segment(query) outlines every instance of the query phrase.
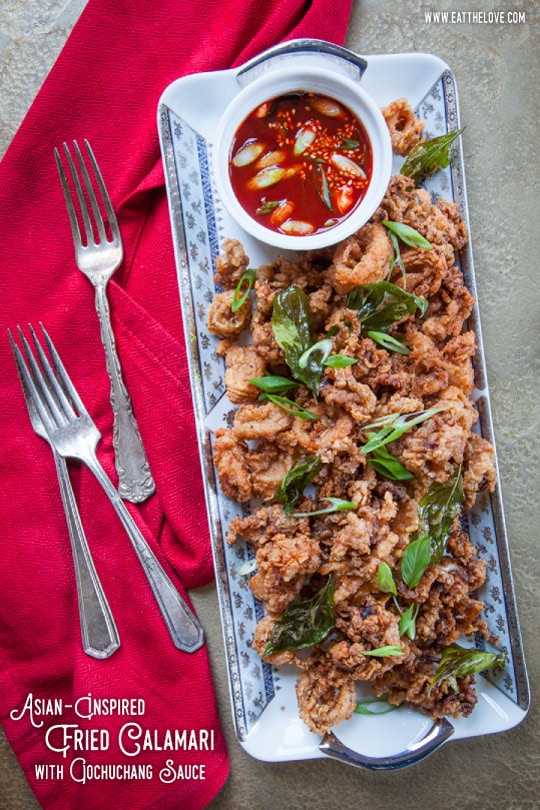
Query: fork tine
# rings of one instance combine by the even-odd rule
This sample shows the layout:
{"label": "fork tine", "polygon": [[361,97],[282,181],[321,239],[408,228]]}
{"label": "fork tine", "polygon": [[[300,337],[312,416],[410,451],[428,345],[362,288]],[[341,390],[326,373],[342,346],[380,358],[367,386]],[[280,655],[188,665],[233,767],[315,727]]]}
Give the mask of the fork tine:
{"label": "fork tine", "polygon": [[107,241],[106,233],[103,219],[95,192],[94,187],[85,162],[78,144],[74,139],[73,143],[79,166],[94,215],[100,239],[102,242]]}
{"label": "fork tine", "polygon": [[[89,416],[88,412],[85,407],[65,368],[51,339],[41,322],[40,327],[47,345],[51,358],[57,374],[64,388],[65,395],[70,398],[79,414]],[[54,378],[57,385],[58,385],[58,379]]]}
{"label": "fork tine", "polygon": [[[28,396],[40,417],[46,431],[49,435],[55,429],[56,425],[50,413],[46,407],[26,364],[21,351],[14,340],[10,330],[8,330],[9,337],[14,357],[22,384],[25,399]],[[18,327],[19,333],[21,333],[20,327]]]}
{"label": "fork tine", "polygon": [[[54,153],[56,162],[61,182],[64,197],[66,205],[73,238],[75,245],[82,244],[82,238],[72,197],[67,178],[58,150],[55,146]],[[87,211],[85,221],[86,237],[88,242],[88,229],[91,228]],[[78,198],[80,203],[83,196],[81,188],[81,194]],[[85,205],[83,208],[83,218],[86,210]],[[74,172],[74,167],[70,161],[72,168],[72,176]],[[65,143],[63,148],[67,149]]]}
{"label": "fork tine", "polygon": [[28,410],[31,422],[35,430],[38,426],[38,422],[40,422],[40,418],[33,400],[28,389],[27,384],[22,372],[21,365],[21,360],[17,355],[17,349],[10,328],[8,330],[9,339],[16,364],[25,400]]}
{"label": "fork tine", "polygon": [[90,216],[83,189],[76,167],[68,147],[67,143],[64,142],[63,146],[65,155],[69,166],[75,191],[81,212],[85,229],[86,243],[88,245],[95,243],[95,239]]}
{"label": "fork tine", "polygon": [[[52,373],[49,363],[40,346],[40,360],[49,380],[49,386],[46,381],[42,370],[38,364],[28,341],[24,335],[20,326],[18,326],[19,335],[26,357],[27,363],[30,367],[30,375],[35,385],[36,390],[44,406],[48,407],[51,418],[59,427],[66,421],[65,410],[66,399],[59,390],[58,383],[52,379]],[[29,324],[30,329],[33,335],[32,326]]]}
{"label": "fork tine", "polygon": [[52,368],[43,348],[38,340],[34,330],[30,323],[29,327],[33,341],[35,347],[40,361],[41,367],[48,381],[47,387],[58,406],[60,412],[66,415],[69,409],[73,410],[73,406],[69,399],[69,393],[62,388],[53,372]]}
{"label": "fork tine", "polygon": [[117,218],[100,170],[89,141],[85,139],[84,141],[93,170],[98,184],[105,208],[107,216],[113,237],[119,237],[120,233]]}

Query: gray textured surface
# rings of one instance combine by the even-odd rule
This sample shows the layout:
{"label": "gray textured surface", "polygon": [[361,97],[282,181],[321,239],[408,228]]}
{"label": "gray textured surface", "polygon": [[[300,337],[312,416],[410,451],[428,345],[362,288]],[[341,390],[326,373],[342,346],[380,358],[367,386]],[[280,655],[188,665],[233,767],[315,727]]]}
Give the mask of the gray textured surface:
{"label": "gray textured surface", "polygon": [[[456,24],[426,24],[424,12],[431,9],[487,10],[495,6],[483,1],[454,3],[443,0],[355,0],[346,45],[363,54],[422,50],[439,55],[451,65],[457,78],[462,118],[467,127],[464,142],[474,254],[500,467],[516,589],[534,702],[526,720],[514,730],[503,734],[450,743],[433,758],[411,770],[392,774],[363,773],[330,761],[270,765],[250,759],[236,742],[231,722],[224,656],[214,587],[207,587],[192,596],[206,629],[221,715],[229,743],[232,770],[228,783],[210,807],[225,810],[292,808],[296,810],[341,810],[364,807],[374,810],[435,808],[442,810],[532,809],[538,807],[539,712],[534,700],[539,673],[538,598],[540,572],[538,546],[540,472],[537,433],[540,420],[538,347],[539,275],[537,264],[540,202],[537,152],[538,4],[511,0],[495,5],[502,10],[526,10],[526,23],[518,25]],[[0,15],[0,154],[3,154],[86,0],[1,0]],[[35,810],[38,806],[3,735],[0,739],[0,807],[4,810]]]}

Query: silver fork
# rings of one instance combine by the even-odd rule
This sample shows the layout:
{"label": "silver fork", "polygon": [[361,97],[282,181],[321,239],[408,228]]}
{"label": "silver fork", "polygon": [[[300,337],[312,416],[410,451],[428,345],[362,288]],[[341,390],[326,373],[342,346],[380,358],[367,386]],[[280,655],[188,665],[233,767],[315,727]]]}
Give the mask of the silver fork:
{"label": "silver fork", "polygon": [[[79,170],[78,172],[67,144],[63,145],[83,223],[84,238],[81,233],[73,199],[58,149],[54,151],[68,213],[74,243],[77,267],[88,277],[95,289],[95,300],[111,387],[111,402],[114,418],[113,440],[116,467],[119,479],[119,492],[122,497],[135,503],[143,501],[155,491],[155,487],[127,389],[123,380],[110,319],[110,314],[106,291],[108,282],[123,260],[123,246],[117,219],[98,166],[89,143],[85,140],[86,149],[105,209],[106,219],[102,215],[91,177],[77,142],[72,142]],[[109,225],[111,239],[106,230],[106,221]],[[90,204],[90,209],[86,201],[84,188]],[[90,210],[94,213],[93,225]]]}
{"label": "silver fork", "polygon": [[88,466],[104,489],[116,511],[127,533],[142,566],[174,643],[176,647],[187,652],[194,652],[202,646],[204,640],[202,627],[172,583],[147,543],[97,458],[95,451],[100,434],[72,383],[47,332],[41,327],[52,362],[52,366],[32,327],[31,334],[39,360],[39,365],[29,344],[19,327],[19,333],[26,361],[18,345],[14,344],[14,351],[24,384],[38,414],[51,444],[61,456],[79,459]]}
{"label": "silver fork", "polygon": [[[109,658],[120,646],[118,631],[96,570],[85,535],[65,460],[51,444],[66,517],[74,562],[83,650],[90,656],[99,659]],[[31,423],[35,433],[50,443],[42,421],[29,394],[11,332],[8,333],[16,362]]]}

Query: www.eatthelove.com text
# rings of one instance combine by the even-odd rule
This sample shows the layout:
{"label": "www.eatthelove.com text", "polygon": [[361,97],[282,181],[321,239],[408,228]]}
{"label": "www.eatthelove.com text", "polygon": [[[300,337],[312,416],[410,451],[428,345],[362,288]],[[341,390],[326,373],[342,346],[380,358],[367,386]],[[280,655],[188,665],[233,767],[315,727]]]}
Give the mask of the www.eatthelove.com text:
{"label": "www.eatthelove.com text", "polygon": [[478,11],[440,10],[424,10],[424,20],[426,23],[443,24],[507,24],[511,25],[516,24],[521,24],[526,22],[526,12],[522,10],[500,10]]}

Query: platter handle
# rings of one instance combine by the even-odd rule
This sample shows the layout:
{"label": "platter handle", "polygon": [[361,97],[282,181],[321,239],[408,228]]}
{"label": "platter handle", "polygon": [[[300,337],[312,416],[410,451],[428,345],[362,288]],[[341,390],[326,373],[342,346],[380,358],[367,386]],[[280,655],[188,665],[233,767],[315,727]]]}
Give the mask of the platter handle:
{"label": "platter handle", "polygon": [[286,59],[289,64],[292,58],[304,57],[308,55],[321,56],[356,81],[360,80],[368,65],[367,61],[350,50],[321,39],[301,39],[291,40],[273,47],[245,63],[235,77],[242,88],[273,66],[275,62]]}
{"label": "platter handle", "polygon": [[339,740],[333,732],[328,732],[324,737],[318,749],[329,757],[350,765],[371,770],[395,770],[404,768],[417,763],[432,754],[451,737],[455,730],[449,721],[444,718],[436,721],[425,736],[420,740],[410,745],[406,750],[399,754],[385,757],[370,757],[354,751]]}

